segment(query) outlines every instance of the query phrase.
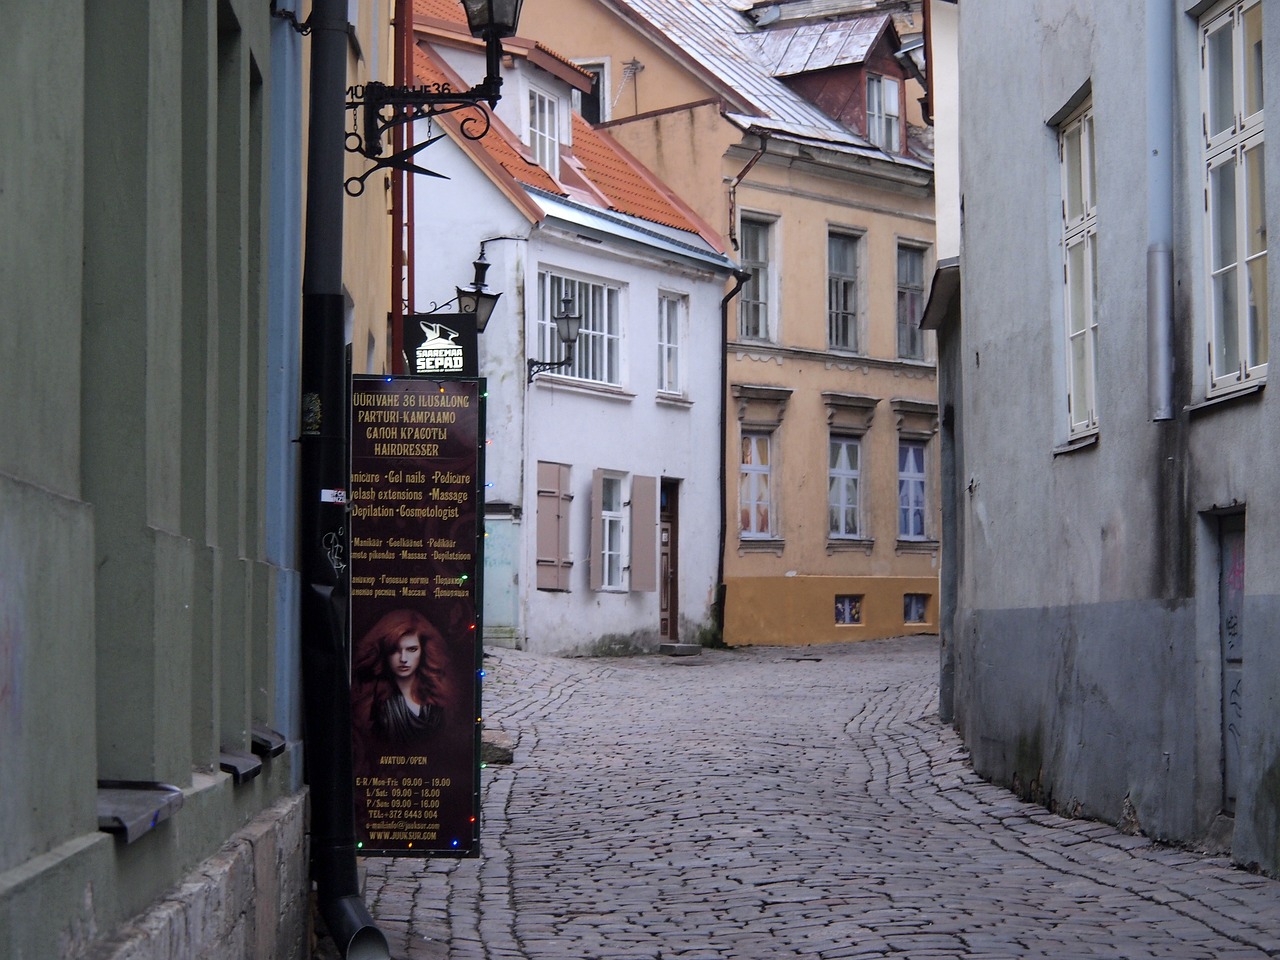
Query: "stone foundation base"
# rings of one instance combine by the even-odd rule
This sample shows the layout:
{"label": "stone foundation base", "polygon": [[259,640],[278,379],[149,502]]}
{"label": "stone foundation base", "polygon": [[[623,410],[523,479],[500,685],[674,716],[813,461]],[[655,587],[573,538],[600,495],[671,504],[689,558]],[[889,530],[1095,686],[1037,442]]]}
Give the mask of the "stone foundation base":
{"label": "stone foundation base", "polygon": [[305,818],[305,793],[297,793],[276,803],[239,832],[215,855],[196,868],[174,891],[120,929],[114,937],[93,954],[94,960],[301,960],[307,956],[308,911]]}

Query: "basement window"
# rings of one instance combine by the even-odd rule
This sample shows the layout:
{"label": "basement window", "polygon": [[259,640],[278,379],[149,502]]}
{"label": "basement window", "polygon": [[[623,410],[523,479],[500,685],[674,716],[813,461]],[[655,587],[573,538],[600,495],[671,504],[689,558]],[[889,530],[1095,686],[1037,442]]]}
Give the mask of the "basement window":
{"label": "basement window", "polygon": [[904,610],[903,617],[904,623],[927,623],[927,613],[929,594],[907,593],[904,597]]}
{"label": "basement window", "polygon": [[856,625],[862,623],[861,606],[862,608],[863,595],[835,595],[835,625]]}

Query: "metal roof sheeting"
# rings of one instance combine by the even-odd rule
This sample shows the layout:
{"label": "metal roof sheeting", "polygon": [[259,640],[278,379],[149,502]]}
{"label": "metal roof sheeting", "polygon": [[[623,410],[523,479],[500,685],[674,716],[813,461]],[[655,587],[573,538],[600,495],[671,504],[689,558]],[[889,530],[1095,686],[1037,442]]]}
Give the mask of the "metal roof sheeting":
{"label": "metal roof sheeting", "polygon": [[829,128],[834,138],[847,139],[851,133],[774,77],[766,66],[754,41],[755,29],[747,19],[720,0],[615,0],[618,7],[649,23],[723,84],[753,106],[761,119],[782,120],[807,126]]}
{"label": "metal roof sheeting", "polygon": [[[771,31],[758,29],[749,17],[733,8],[731,0],[609,0],[622,14],[662,34],[721,84],[723,89],[754,108],[754,113],[738,112],[730,118],[743,127],[770,131],[772,135],[787,137],[798,136],[810,142],[824,141],[870,158],[927,169],[931,165],[913,157],[886,153],[812,104],[773,73],[779,62],[765,53],[762,46]],[[796,58],[807,43],[816,62],[851,54],[857,43],[853,28],[845,34],[836,31],[824,40],[822,31],[811,38],[794,33],[799,27],[781,27],[794,41],[801,39]],[[844,22],[879,21],[890,19],[886,14]],[[824,44],[822,53],[818,49],[820,39]]]}
{"label": "metal roof sheeting", "polygon": [[792,27],[775,27],[761,32],[754,37],[763,64],[777,78],[864,62],[871,47],[891,20],[887,14],[838,21],[810,23]]}
{"label": "metal roof sheeting", "polygon": [[699,235],[667,227],[616,211],[607,212],[568,198],[529,187],[528,191],[550,219],[557,221],[563,226],[631,243],[722,271],[732,270],[735,264],[729,257],[713,248]]}

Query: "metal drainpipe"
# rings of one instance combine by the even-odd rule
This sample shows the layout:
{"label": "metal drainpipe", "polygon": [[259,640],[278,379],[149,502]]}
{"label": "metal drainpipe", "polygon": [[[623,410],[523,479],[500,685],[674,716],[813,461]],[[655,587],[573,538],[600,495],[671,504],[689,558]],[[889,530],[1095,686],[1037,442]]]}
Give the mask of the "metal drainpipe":
{"label": "metal drainpipe", "polygon": [[[720,474],[720,503],[718,564],[716,582],[715,621],[722,634],[726,591],[724,580],[724,559],[727,546],[727,448],[728,361],[727,346],[730,339],[728,313],[729,305],[752,275],[744,271],[734,270],[735,285],[721,300],[721,326],[722,340],[721,359]],[[739,250],[737,232],[737,206],[736,195],[738,186],[767,151],[769,132],[752,128],[748,132],[757,136],[759,145],[755,153],[728,186],[728,237],[734,250]]]}
{"label": "metal drainpipe", "polygon": [[1147,284],[1148,382],[1151,417],[1154,421],[1173,420],[1173,125],[1175,4],[1152,1],[1146,5],[1146,45],[1148,217]]}
{"label": "metal drainpipe", "polygon": [[747,271],[735,270],[733,274],[735,282],[734,286],[720,301],[722,335],[720,392],[721,400],[720,431],[720,496],[718,565],[716,581],[716,599],[715,604],[717,625],[723,635],[724,602],[726,590],[724,580],[724,559],[727,546],[727,457],[728,367],[727,347],[729,340],[729,305],[752,275]]}
{"label": "metal drainpipe", "polygon": [[302,669],[305,718],[305,759],[311,791],[311,871],[322,916],[343,957],[352,960],[389,960],[387,940],[375,925],[359,890],[355,853],[353,775],[348,682],[346,508],[342,498],[324,492],[347,490],[346,377],[342,281],[344,118],[348,35],[346,0],[315,0],[310,18],[312,50],[302,318],[300,530]]}
{"label": "metal drainpipe", "polygon": [[729,212],[728,236],[735,252],[739,248],[737,232],[737,203],[736,198],[738,186],[767,151],[769,132],[752,128],[748,132],[758,137],[759,145],[755,153],[748,162],[730,183],[728,190]]}

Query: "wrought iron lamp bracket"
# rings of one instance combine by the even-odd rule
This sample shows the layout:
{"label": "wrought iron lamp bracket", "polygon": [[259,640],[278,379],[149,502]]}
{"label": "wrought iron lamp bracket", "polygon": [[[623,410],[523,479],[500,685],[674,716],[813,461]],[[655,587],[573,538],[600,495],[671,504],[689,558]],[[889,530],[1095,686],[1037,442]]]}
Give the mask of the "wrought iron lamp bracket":
{"label": "wrought iron lamp bracket", "polygon": [[565,367],[571,364],[574,359],[574,345],[569,343],[566,347],[566,353],[564,359],[556,362],[542,361],[531,359],[527,360],[528,370],[527,384],[531,384],[536,376],[540,373]]}
{"label": "wrought iron lamp bracket", "polygon": [[270,14],[272,18],[283,20],[296,32],[302,36],[308,36],[312,31],[312,25],[309,18],[305,21],[298,21],[295,11],[277,9],[276,0],[272,0],[270,7]]}
{"label": "wrought iron lamp bracket", "polygon": [[353,113],[352,126],[346,137],[346,149],[376,162],[366,173],[346,179],[345,186],[348,195],[357,196],[363,192],[365,180],[379,169],[391,169],[439,177],[444,177],[412,162],[419,152],[442,138],[446,134],[437,134],[393,154],[383,156],[383,137],[395,128],[413,122],[466,110],[475,111],[459,120],[459,130],[466,139],[478,140],[485,136],[491,127],[491,116],[484,103],[492,108],[500,97],[501,77],[491,77],[467,91],[454,90],[446,83],[420,85],[415,87],[392,87],[376,81],[353,86],[347,90],[346,109]]}

